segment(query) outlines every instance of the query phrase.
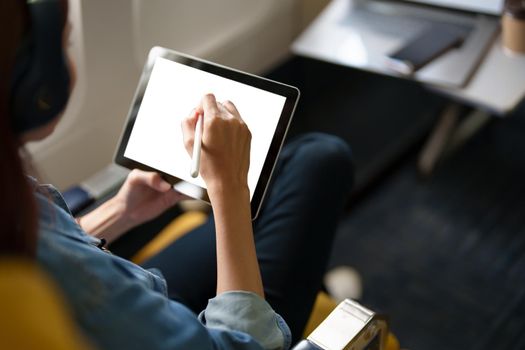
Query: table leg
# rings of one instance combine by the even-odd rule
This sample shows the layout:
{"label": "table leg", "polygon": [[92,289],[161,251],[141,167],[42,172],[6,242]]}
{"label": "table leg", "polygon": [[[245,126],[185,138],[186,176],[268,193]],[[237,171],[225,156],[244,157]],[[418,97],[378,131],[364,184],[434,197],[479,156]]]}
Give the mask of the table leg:
{"label": "table leg", "polygon": [[458,122],[459,116],[461,112],[461,105],[454,103],[450,103],[444,110],[420,154],[418,161],[418,170],[422,176],[427,176],[431,175],[447,144]]}
{"label": "table leg", "polygon": [[466,116],[459,122],[462,109],[460,105],[451,102],[444,110],[420,154],[418,161],[418,170],[422,176],[430,176],[439,160],[444,156],[453,152],[464,144],[492,119],[488,113],[480,110],[475,110]]}
{"label": "table leg", "polygon": [[459,148],[465,143],[487,124],[487,123],[493,119],[490,114],[484,111],[480,110],[474,110],[466,116],[463,119],[457,126],[454,132],[451,136],[449,140],[446,148],[444,151],[445,156]]}

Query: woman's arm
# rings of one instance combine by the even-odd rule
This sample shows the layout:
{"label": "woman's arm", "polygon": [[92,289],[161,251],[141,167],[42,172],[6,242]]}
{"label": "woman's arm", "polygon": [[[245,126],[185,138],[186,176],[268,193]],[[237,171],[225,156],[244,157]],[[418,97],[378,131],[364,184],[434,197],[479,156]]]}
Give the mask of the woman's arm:
{"label": "woman's arm", "polygon": [[86,233],[98,238],[104,238],[108,243],[112,242],[121,236],[125,232],[131,229],[130,225],[124,220],[123,209],[122,205],[117,201],[112,198],[84,216],[77,218],[77,222]]}
{"label": "woman's arm", "polygon": [[262,282],[254,244],[249,197],[249,191],[246,185],[246,188],[214,189],[209,193],[214,211],[216,229],[217,269],[217,294],[227,291],[240,290],[253,292],[264,298]]}
{"label": "woman's arm", "polygon": [[264,297],[261,277],[255,249],[251,219],[250,196],[247,180],[249,165],[251,134],[232,102],[217,103],[213,94],[205,95],[201,103],[182,124],[186,149],[191,154],[197,117],[201,114],[204,116],[201,158],[201,169],[200,173],[207,185],[210,199],[214,212],[216,229],[217,253],[217,293],[236,290],[252,292]]}
{"label": "woman's arm", "polygon": [[158,173],[133,170],[128,176],[118,193],[112,198],[91,212],[77,219],[77,221],[84,231],[98,238],[103,238],[109,243],[113,241],[134,227],[156,217],[185,197],[185,196],[173,190],[170,184],[163,180]]}

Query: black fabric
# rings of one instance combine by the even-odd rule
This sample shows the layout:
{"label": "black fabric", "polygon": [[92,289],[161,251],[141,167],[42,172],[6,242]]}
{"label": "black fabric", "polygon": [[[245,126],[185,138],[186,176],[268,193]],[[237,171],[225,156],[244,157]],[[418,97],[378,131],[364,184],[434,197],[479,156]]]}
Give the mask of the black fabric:
{"label": "black fabric", "polygon": [[338,136],[352,145],[352,149],[355,165],[355,177],[354,192],[359,192],[370,185],[390,166],[395,163],[430,131],[439,112],[446,101],[414,82],[370,73],[300,57],[294,56],[268,74],[269,78],[297,86],[301,91],[301,97],[289,132],[290,136],[311,132],[324,132]]}

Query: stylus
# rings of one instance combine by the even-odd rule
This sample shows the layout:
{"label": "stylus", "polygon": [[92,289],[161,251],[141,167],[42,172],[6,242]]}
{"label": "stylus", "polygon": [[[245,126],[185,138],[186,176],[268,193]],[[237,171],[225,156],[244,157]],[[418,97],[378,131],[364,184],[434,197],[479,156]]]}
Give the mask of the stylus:
{"label": "stylus", "polygon": [[197,120],[195,131],[195,134],[193,148],[191,171],[190,173],[193,178],[195,178],[199,175],[200,161],[202,141],[202,129],[203,117],[200,113]]}

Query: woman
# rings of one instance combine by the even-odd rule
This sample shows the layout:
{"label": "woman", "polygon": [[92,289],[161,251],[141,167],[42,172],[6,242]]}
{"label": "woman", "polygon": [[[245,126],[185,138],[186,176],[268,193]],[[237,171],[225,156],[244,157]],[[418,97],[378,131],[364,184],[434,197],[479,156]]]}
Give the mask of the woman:
{"label": "woman", "polygon": [[[0,9],[0,21],[9,29],[2,32],[0,106],[0,160],[3,169],[0,174],[5,193],[0,199],[1,216],[3,223],[1,247],[3,253],[35,256],[62,289],[81,330],[99,348],[174,349],[284,349],[300,338],[314,301],[327,260],[337,220],[350,189],[352,173],[348,146],[336,138],[319,134],[307,135],[288,144],[283,150],[275,171],[275,179],[259,219],[251,223],[247,176],[251,135],[232,102],[216,102],[212,94],[206,95],[182,125],[186,148],[190,154],[196,117],[200,113],[204,115],[203,146],[201,160],[201,174],[206,183],[214,214],[207,223],[177,241],[145,264],[147,270],[101,249],[105,240],[112,241],[133,227],[157,216],[182,198],[157,174],[134,170],[116,196],[89,214],[76,220],[72,217],[59,192],[50,185],[41,185],[24,175],[19,149],[24,143],[44,138],[50,134],[60,119],[60,112],[46,119],[32,120],[32,113],[20,113],[26,106],[19,103],[20,96],[31,92],[20,81],[30,68],[20,69],[21,62],[30,66],[44,49],[47,56],[54,48],[53,41],[68,42],[67,0],[45,0],[35,1],[3,0]],[[65,59],[63,73],[47,74],[48,86],[74,86],[73,63]],[[41,42],[44,35],[53,35],[53,8],[59,9],[59,37],[46,37],[49,47]],[[48,95],[37,95],[38,108],[49,112],[54,106]],[[56,68],[48,63],[38,68],[37,75]]]}

